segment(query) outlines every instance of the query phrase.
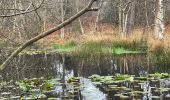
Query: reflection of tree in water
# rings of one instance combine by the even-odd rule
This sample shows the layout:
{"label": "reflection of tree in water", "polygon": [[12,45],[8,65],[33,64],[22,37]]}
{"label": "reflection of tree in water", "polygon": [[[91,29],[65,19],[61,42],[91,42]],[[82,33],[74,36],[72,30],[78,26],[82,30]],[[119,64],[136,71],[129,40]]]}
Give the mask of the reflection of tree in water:
{"label": "reflection of tree in water", "polygon": [[20,56],[13,60],[13,62],[11,62],[10,66],[8,66],[2,73],[2,77],[3,75],[4,79],[11,80],[9,79],[17,80],[25,78],[31,78],[40,77],[44,77],[55,76],[57,74],[56,71],[57,68],[55,67],[59,67],[57,65],[60,61],[60,56],[57,54],[37,54],[35,55],[24,55]]}
{"label": "reflection of tree in water", "polygon": [[[150,63],[148,68],[147,56],[143,55],[135,55],[115,56],[101,55],[97,55],[86,57],[80,57],[76,56],[64,55],[65,61],[64,63],[65,67],[65,76],[70,74],[73,73],[73,76],[83,76],[87,77],[93,74],[108,75],[114,75],[115,73],[130,74],[140,76],[138,75],[143,75],[147,73],[152,73],[156,71],[157,70],[161,72],[167,72],[168,70],[168,63],[163,64],[158,62],[159,63],[148,62]],[[62,78],[64,69],[63,68],[62,56],[58,54],[37,54],[35,55],[23,55],[18,57],[11,62],[10,66],[5,69],[1,74],[3,78],[8,80],[12,79],[16,80],[25,78],[44,77],[48,77],[50,76]]]}
{"label": "reflection of tree in water", "polygon": [[[79,76],[83,76],[87,77],[93,74],[108,75],[112,75],[116,73],[126,74],[130,74],[139,76],[140,75],[144,75],[148,73],[154,73],[155,71],[155,64],[151,62],[147,62],[147,59],[145,55],[134,55],[116,56],[117,57],[110,56],[106,56],[102,55],[100,56],[84,57],[84,58],[72,56],[67,57],[66,60],[66,69],[69,70],[77,70]],[[165,66],[161,66],[162,70],[166,71],[166,66],[168,65],[163,65]],[[150,66],[148,67],[147,63],[149,63]]]}

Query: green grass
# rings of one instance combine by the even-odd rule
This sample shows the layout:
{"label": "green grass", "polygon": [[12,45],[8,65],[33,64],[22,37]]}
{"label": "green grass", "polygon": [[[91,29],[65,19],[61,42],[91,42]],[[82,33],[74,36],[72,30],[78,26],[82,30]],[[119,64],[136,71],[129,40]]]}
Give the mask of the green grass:
{"label": "green grass", "polygon": [[113,53],[118,55],[121,54],[141,54],[143,52],[141,51],[137,50],[139,51],[135,50],[130,50],[120,47],[122,48],[117,47],[119,48],[114,48],[113,50],[114,52]]}
{"label": "green grass", "polygon": [[69,42],[64,45],[57,45],[53,48],[55,48],[57,52],[62,53],[72,53],[76,52],[83,55],[94,54],[98,53],[109,54],[107,53],[112,54],[117,54],[115,55],[125,54],[139,54],[144,52],[141,50],[133,49],[131,48],[132,47],[128,48],[126,43],[126,46],[124,45],[121,46],[120,44],[116,45],[109,45],[103,42],[88,42],[83,44],[79,44],[73,41],[71,41]]}
{"label": "green grass", "polygon": [[67,53],[74,52],[77,48],[78,46],[76,42],[74,41],[69,41],[69,42],[63,45],[55,45],[54,48],[57,52],[62,53]]}

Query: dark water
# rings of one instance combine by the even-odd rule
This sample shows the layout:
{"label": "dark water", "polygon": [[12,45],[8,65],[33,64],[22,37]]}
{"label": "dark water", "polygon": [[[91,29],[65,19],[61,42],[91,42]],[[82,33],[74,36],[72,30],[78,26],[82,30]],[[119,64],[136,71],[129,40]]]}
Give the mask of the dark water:
{"label": "dark water", "polygon": [[[103,55],[97,56],[81,57],[72,56],[66,55],[62,55],[54,53],[50,53],[52,54],[43,54],[27,55],[23,55],[18,57],[12,61],[9,65],[4,71],[0,73],[1,77],[1,80],[8,80],[6,81],[14,80],[21,80],[25,78],[38,78],[43,77],[47,78],[49,77],[58,78],[63,80],[67,80],[71,77],[83,77],[80,82],[85,85],[84,86],[83,90],[81,90],[81,96],[77,95],[74,99],[79,100],[83,98],[83,100],[117,100],[121,98],[117,98],[113,97],[114,93],[114,92],[109,93],[104,91],[100,88],[98,88],[88,79],[87,78],[92,75],[95,74],[107,76],[108,75],[115,75],[115,73],[126,74],[132,75],[139,76],[145,75],[157,72],[161,73],[164,72],[169,73],[170,71],[170,67],[169,69],[170,62],[168,63],[160,62],[156,62],[156,63],[151,60],[145,55],[131,55],[113,56]],[[142,95],[142,96],[137,99],[149,100],[148,95]],[[129,87],[129,83],[125,83],[120,86],[125,86]],[[168,80],[166,84],[166,88],[167,86],[169,89],[170,83]],[[148,83],[146,83],[145,82],[144,87],[148,87]],[[165,95],[170,96],[169,92]],[[139,85],[137,86],[143,88],[141,87],[143,86]],[[160,95],[162,94],[157,94]]]}

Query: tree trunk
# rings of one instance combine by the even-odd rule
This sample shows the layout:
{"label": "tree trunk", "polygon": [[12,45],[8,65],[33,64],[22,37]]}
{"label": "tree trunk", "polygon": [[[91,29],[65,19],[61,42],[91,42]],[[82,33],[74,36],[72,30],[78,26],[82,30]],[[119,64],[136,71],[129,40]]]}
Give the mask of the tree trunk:
{"label": "tree trunk", "polygon": [[135,16],[135,12],[136,0],[129,0],[129,8],[130,6],[129,11],[127,15],[127,20],[126,31],[127,36],[128,35],[132,34],[134,28]]}
{"label": "tree trunk", "polygon": [[[94,2],[99,1],[97,0],[91,0],[87,6],[79,12],[78,13],[74,15],[70,18],[64,21],[64,22],[53,28],[48,30],[48,31],[42,33],[31,39],[24,43],[19,47],[5,60],[0,67],[0,71],[4,69],[12,59],[16,56],[23,50],[27,47],[35,42],[36,42],[41,39],[51,34],[56,31],[60,30],[61,29],[72,22],[78,18],[82,15],[89,11],[93,11],[92,10],[91,8]],[[95,9],[94,11],[96,11]]]}
{"label": "tree trunk", "polygon": [[[65,0],[62,0],[61,5],[61,21],[63,24],[65,17],[65,12],[64,8]],[[61,30],[61,34],[60,35],[61,39],[64,39],[65,37],[65,30],[64,26]]]}
{"label": "tree trunk", "polygon": [[163,40],[164,36],[163,37],[164,31],[164,8],[163,1],[165,0],[157,0],[157,6],[155,20],[155,25],[154,29],[155,37],[160,40]]}
{"label": "tree trunk", "polygon": [[[82,22],[80,17],[78,18],[79,22],[81,31],[81,34],[84,34],[84,30]],[[78,8],[77,11],[79,11]]]}
{"label": "tree trunk", "polygon": [[[80,26],[81,34],[84,34],[84,30],[82,22],[80,17],[79,16],[78,21]],[[79,12],[79,8],[80,4],[79,6],[80,2],[79,0],[76,0],[76,8],[77,12]]]}
{"label": "tree trunk", "polygon": [[119,33],[120,33],[122,37],[124,37],[123,28],[123,21],[122,18],[123,20],[122,8],[123,4],[122,0],[119,0]]}
{"label": "tree trunk", "polygon": [[99,11],[98,11],[95,23],[95,32],[97,32],[99,28],[99,24],[98,26],[99,22],[99,18],[101,13],[101,11],[103,4],[103,0],[100,1]]}

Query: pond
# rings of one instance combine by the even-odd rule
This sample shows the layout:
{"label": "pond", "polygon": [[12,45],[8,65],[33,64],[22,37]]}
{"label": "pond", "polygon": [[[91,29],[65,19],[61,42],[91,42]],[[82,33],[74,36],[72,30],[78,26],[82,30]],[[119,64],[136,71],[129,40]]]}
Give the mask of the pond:
{"label": "pond", "polygon": [[131,54],[115,56],[111,55],[101,55],[103,54],[96,55],[92,55],[87,57],[66,55],[67,54],[60,54],[53,52],[49,53],[43,53],[27,54],[23,54],[14,59],[4,71],[0,73],[0,99],[5,100],[61,100],[133,100],[131,99],[140,100],[163,100],[170,100],[170,73],[170,67],[169,69],[170,62],[154,62],[148,58],[146,54],[130,55]]}

